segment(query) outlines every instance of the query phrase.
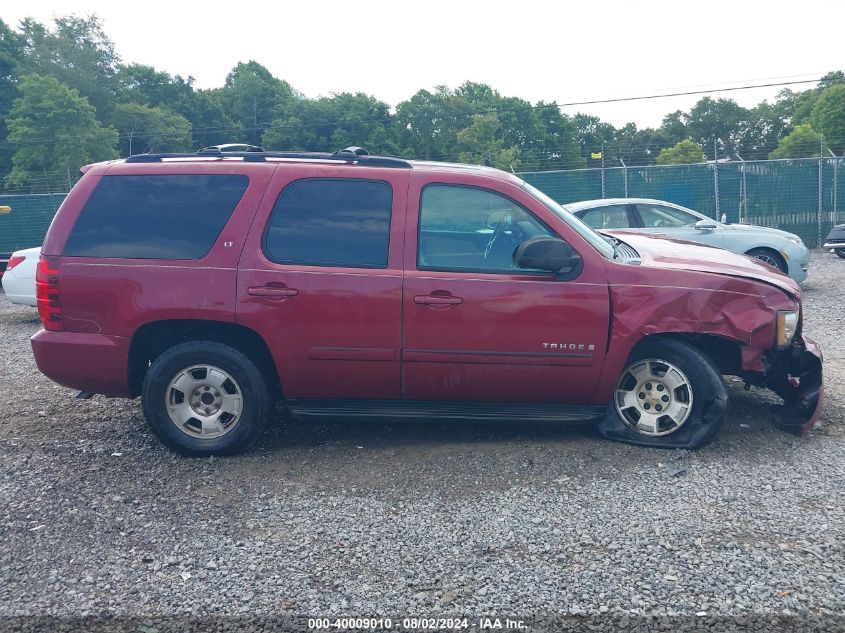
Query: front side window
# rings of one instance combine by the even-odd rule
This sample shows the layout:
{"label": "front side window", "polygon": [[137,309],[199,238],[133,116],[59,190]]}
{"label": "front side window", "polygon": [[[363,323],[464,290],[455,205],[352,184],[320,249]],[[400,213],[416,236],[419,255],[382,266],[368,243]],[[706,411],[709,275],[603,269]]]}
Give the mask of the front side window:
{"label": "front side window", "polygon": [[646,204],[636,204],[644,228],[677,227],[694,225],[700,219],[695,216],[680,210],[665,206]]}
{"label": "front side window", "polygon": [[103,176],[86,203],[68,236],[63,254],[73,256],[155,259],[199,259],[207,254],[227,223],[249,184],[247,175],[139,175]]}
{"label": "front side window", "polygon": [[630,228],[627,205],[614,205],[603,207],[592,208],[578,214],[580,218],[587,225],[596,230]]}
{"label": "front side window", "polygon": [[419,231],[417,265],[421,269],[508,273],[527,272],[515,266],[513,252],[522,242],[535,237],[554,236],[550,230],[523,208],[511,200],[491,191],[469,187],[436,184],[426,186],[423,191],[420,204]]}
{"label": "front side window", "polygon": [[522,187],[531,195],[554,213],[582,238],[603,256],[608,259],[614,259],[617,254],[611,238],[602,236],[546,194],[523,181]]}
{"label": "front side window", "polygon": [[292,183],[282,191],[273,209],[264,240],[264,251],[268,258],[276,263],[359,268],[387,268],[392,202],[392,188],[387,182],[358,179],[309,179]]}

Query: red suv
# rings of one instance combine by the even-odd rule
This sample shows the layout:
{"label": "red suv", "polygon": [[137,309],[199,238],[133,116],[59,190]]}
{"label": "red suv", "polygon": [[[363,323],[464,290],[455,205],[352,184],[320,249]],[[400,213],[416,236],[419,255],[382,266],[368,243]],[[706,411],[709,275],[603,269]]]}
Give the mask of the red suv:
{"label": "red suv", "polygon": [[721,374],[741,375],[749,384],[771,388],[785,400],[775,422],[798,434],[814,425],[822,400],[821,353],[801,332],[801,290],[792,280],[762,263],[721,249],[622,232],[598,234],[519,177],[491,168],[377,157],[354,147],[334,154],[205,151],[198,154],[141,155],[88,167],[59,210],[44,243],[37,278],[38,305],[44,328],[31,339],[39,369],[56,382],[85,392],[141,399],[150,427],[169,447],[188,454],[230,453],[248,445],[279,401],[298,417],[322,417],[550,420],[564,422],[595,420],[603,436],[646,446],[696,448],[713,439],[725,418],[727,397]]}

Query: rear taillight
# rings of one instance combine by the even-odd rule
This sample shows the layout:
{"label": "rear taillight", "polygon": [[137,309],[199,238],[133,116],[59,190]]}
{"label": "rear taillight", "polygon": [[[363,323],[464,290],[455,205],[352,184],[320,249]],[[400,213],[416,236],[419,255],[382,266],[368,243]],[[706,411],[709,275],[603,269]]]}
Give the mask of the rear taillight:
{"label": "rear taillight", "polygon": [[36,295],[38,311],[44,328],[51,331],[63,331],[64,327],[60,298],[60,284],[59,265],[55,258],[46,257],[42,255],[39,260],[36,272]]}
{"label": "rear taillight", "polygon": [[6,271],[9,271],[25,260],[25,256],[14,256],[9,259],[6,267]]}

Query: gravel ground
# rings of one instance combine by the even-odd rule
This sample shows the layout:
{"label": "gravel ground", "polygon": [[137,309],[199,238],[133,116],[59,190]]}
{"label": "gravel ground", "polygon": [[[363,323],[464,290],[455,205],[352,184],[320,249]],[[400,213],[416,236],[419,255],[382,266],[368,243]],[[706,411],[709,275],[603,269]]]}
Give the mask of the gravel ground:
{"label": "gravel ground", "polygon": [[845,494],[845,351],[841,292],[845,278],[845,260],[815,252],[805,295],[806,332],[824,348],[827,401],[819,428],[800,441],[769,426],[768,393],[731,382],[729,420],[719,439],[705,450],[690,454],[631,447],[601,440],[590,429],[479,423],[325,424],[279,423],[250,454],[233,458],[192,459],[173,456],[147,430],[138,402],[100,398],[82,401],[37,373],[27,339],[40,327],[35,311],[0,300],[0,444],[0,628],[54,629],[58,622],[33,616],[95,617],[79,630],[107,626],[136,631],[263,627],[274,630],[306,630],[306,621],[261,620],[286,616],[391,616],[397,629],[405,616],[467,616],[470,630],[480,628],[482,617],[523,619],[529,631],[623,628],[780,630],[794,628],[842,631],[845,626]]}

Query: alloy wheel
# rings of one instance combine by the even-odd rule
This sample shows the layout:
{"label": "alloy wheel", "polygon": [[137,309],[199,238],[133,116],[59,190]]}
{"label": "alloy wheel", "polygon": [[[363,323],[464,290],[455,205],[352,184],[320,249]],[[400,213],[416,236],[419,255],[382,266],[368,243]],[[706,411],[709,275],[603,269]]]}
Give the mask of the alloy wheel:
{"label": "alloy wheel", "polygon": [[636,432],[648,436],[664,436],[677,431],[687,420],[692,412],[693,398],[693,389],[687,376],[676,366],[666,361],[658,359],[646,359],[633,362],[622,373],[615,392],[614,401],[618,413],[624,424]]}
{"label": "alloy wheel", "polygon": [[213,365],[194,365],[177,373],[169,383],[165,393],[165,405],[171,422],[183,432],[190,436],[201,439],[215,439],[231,431],[237,424],[241,416],[243,404],[242,390],[233,377],[227,372]]}

